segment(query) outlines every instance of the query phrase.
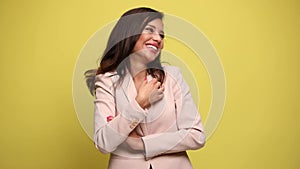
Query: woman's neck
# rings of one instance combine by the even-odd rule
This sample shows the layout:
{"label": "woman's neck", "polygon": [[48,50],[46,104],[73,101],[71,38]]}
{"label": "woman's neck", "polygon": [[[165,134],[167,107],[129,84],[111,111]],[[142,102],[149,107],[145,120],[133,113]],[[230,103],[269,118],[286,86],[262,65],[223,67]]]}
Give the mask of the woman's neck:
{"label": "woman's neck", "polygon": [[139,89],[142,82],[146,79],[147,73],[146,66],[140,65],[142,64],[138,65],[140,64],[135,64],[133,65],[131,61],[130,72],[132,76],[134,84],[135,84],[135,88],[136,88],[138,92],[138,88]]}
{"label": "woman's neck", "polygon": [[135,64],[134,67],[132,64],[130,67],[130,72],[134,80],[135,79],[145,79],[145,78],[147,75],[147,67],[145,66]]}
{"label": "woman's neck", "polygon": [[135,78],[140,79],[144,79],[147,75],[147,66],[144,64],[140,62],[137,62],[137,60],[132,60],[133,58],[132,56],[130,59],[130,65],[129,70],[134,80]]}

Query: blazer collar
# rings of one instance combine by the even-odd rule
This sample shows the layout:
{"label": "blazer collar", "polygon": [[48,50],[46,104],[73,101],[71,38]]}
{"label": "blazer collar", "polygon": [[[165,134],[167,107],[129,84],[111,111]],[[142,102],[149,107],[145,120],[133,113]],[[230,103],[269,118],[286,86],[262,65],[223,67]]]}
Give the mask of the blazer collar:
{"label": "blazer collar", "polygon": [[[120,80],[120,76],[119,75],[115,76],[116,78],[114,80],[116,84],[116,88],[120,88],[118,89],[121,90],[126,97],[129,102],[130,98],[129,100],[129,94],[128,90],[129,92],[128,88],[132,80],[132,77],[130,73],[127,68],[126,68],[123,80],[121,83],[118,81]],[[120,84],[118,84],[119,82]]]}

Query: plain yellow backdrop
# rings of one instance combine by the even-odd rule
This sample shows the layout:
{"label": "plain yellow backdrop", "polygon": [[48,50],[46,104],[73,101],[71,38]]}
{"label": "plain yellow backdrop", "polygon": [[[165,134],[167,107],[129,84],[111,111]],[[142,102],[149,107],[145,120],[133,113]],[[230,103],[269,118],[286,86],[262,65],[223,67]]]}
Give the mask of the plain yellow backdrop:
{"label": "plain yellow backdrop", "polygon": [[[28,168],[61,169],[97,168],[104,169],[107,165],[108,156],[100,153],[95,149],[93,143],[81,127],[74,109],[72,97],[72,77],[77,58],[82,47],[92,34],[104,25],[117,18],[125,11],[131,8],[141,6],[149,6],[169,14],[179,16],[191,22],[206,34],[217,50],[225,70],[227,85],[226,103],[223,117],[215,133],[208,141],[205,148],[189,153],[195,169],[270,169],[300,169],[300,152],[300,106],[299,102],[300,92],[299,46],[300,42],[300,3],[295,0],[212,1],[136,0],[95,1],[61,0],[43,1],[31,0],[25,1],[9,0],[1,0],[0,5],[0,77],[1,81],[0,94],[0,169]],[[209,98],[209,92],[204,93],[205,97]],[[206,106],[210,101],[204,100]]]}

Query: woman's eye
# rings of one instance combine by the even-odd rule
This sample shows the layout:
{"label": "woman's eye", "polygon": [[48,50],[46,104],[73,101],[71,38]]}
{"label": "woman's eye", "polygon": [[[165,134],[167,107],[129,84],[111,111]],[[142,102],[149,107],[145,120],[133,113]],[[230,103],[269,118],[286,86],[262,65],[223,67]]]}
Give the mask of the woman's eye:
{"label": "woman's eye", "polygon": [[[144,32],[152,34],[155,32],[155,29],[151,27],[146,27],[144,30]],[[165,36],[163,32],[162,32],[158,34],[160,35],[159,36],[163,39],[165,38]]]}
{"label": "woman's eye", "polygon": [[146,32],[153,33],[154,31],[154,29],[149,27],[146,27],[145,30]]}
{"label": "woman's eye", "polygon": [[165,34],[161,33],[159,34],[162,39],[166,38],[165,37]]}

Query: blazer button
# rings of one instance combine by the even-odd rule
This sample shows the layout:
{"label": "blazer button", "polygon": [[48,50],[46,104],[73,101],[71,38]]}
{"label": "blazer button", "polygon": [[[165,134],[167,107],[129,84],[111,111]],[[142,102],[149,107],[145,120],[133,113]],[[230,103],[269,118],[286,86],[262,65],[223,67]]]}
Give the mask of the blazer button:
{"label": "blazer button", "polygon": [[138,124],[139,122],[139,120],[138,119],[134,119],[133,122],[134,124]]}
{"label": "blazer button", "polygon": [[136,127],[137,126],[139,122],[138,119],[134,119],[132,123],[130,125],[131,130],[132,129]]}
{"label": "blazer button", "polygon": [[136,127],[136,125],[132,124],[130,126],[131,130],[132,129]]}

